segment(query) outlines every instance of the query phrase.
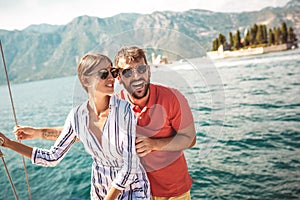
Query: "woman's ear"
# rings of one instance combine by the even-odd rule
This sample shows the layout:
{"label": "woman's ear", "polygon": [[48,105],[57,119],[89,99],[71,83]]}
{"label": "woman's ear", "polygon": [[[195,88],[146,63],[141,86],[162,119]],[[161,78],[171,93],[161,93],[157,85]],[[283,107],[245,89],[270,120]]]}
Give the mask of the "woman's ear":
{"label": "woman's ear", "polygon": [[84,85],[82,86],[88,87],[90,84],[88,77],[82,76],[81,79],[81,83]]}

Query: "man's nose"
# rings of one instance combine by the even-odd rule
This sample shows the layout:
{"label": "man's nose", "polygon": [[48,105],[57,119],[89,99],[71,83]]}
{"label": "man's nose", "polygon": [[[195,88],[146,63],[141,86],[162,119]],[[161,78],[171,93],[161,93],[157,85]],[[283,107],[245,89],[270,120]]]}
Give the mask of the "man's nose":
{"label": "man's nose", "polygon": [[135,78],[139,76],[140,74],[136,71],[138,70],[134,68],[132,71],[132,76]]}

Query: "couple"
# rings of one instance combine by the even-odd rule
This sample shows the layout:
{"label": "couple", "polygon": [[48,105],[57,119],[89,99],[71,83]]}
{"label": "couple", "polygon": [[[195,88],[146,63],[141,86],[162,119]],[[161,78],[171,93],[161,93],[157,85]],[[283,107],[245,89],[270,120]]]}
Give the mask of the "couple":
{"label": "couple", "polygon": [[[88,100],[80,105],[72,109],[67,118],[63,128],[47,128],[17,127],[15,131],[17,139],[42,138],[49,133],[61,132],[50,150],[46,150],[38,148],[33,148],[9,139],[0,132],[0,139],[2,139],[2,146],[9,148],[31,159],[34,164],[46,166],[54,166],[63,158],[74,142],[78,139],[83,143],[86,150],[93,158],[91,193],[91,199],[155,199],[159,200],[172,199],[190,199],[190,191],[192,180],[188,172],[186,160],[182,151],[193,146],[196,140],[196,136],[193,117],[187,101],[181,93],[174,89],[150,83],[151,72],[143,50],[133,45],[119,50],[115,58],[115,68],[109,58],[101,54],[89,53],[82,57],[78,66],[78,77],[88,96]],[[114,87],[115,78],[126,88],[114,96]],[[55,139],[50,135],[47,139]]]}

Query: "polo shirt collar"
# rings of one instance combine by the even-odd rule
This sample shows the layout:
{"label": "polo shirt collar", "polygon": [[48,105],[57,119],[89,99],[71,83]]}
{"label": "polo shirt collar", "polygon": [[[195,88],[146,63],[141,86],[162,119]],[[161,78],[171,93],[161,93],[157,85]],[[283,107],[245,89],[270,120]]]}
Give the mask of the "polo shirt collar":
{"label": "polo shirt collar", "polygon": [[155,85],[151,84],[150,83],[149,94],[149,99],[146,105],[147,108],[149,108],[153,106],[155,103],[156,105],[157,95],[157,91]]}
{"label": "polo shirt collar", "polygon": [[155,85],[154,86],[151,82],[150,84],[149,89],[149,97],[148,101],[145,106],[142,110],[139,110],[139,106],[135,107],[136,105],[132,103],[129,97],[129,96],[128,92],[124,89],[123,88],[124,95],[124,99],[132,104],[133,110],[136,112],[140,112],[138,113],[144,112],[149,108],[150,108],[156,103],[157,97],[157,91]]}

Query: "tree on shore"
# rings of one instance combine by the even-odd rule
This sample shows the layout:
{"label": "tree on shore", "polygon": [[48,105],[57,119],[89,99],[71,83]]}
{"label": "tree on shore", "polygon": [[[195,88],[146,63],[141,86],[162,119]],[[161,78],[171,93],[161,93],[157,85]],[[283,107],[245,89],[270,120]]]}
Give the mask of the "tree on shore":
{"label": "tree on shore", "polygon": [[281,42],[282,44],[287,43],[288,33],[287,27],[285,22],[282,23],[281,31],[282,35],[281,36]]}
{"label": "tree on shore", "polygon": [[232,32],[229,33],[230,42],[230,46],[233,46],[234,45],[234,41]]}
{"label": "tree on shore", "polygon": [[250,44],[253,44],[251,45],[256,44],[257,44],[256,38],[258,27],[255,23],[251,29],[250,28],[251,37]]}
{"label": "tree on shore", "polygon": [[240,32],[238,29],[235,35],[234,34],[233,43],[233,50],[237,50],[241,48],[243,46],[241,42]]}
{"label": "tree on shore", "polygon": [[266,25],[262,25],[263,35],[263,39],[262,43],[264,44],[268,43],[268,39],[267,26]]}
{"label": "tree on shore", "polygon": [[275,26],[274,31],[275,45],[277,45],[281,44],[281,32],[280,28],[276,28]]}
{"label": "tree on shore", "polygon": [[246,34],[243,42],[243,46],[249,46],[250,44],[251,37],[250,32],[249,30],[246,30]]}
{"label": "tree on shore", "polygon": [[218,39],[219,47],[221,45],[225,45],[226,43],[226,38],[223,34],[219,34]]}
{"label": "tree on shore", "polygon": [[296,36],[292,27],[287,27],[286,23],[282,21],[281,27],[275,27],[272,29],[270,28],[267,32],[267,26],[263,24],[259,25],[255,24],[249,29],[246,30],[244,35],[243,42],[240,36],[240,32],[241,31],[237,30],[235,35],[232,35],[232,32],[229,33],[229,38],[230,44],[227,44],[226,39],[224,35],[220,33],[217,38],[213,40],[212,50],[215,51],[222,45],[232,50],[237,50],[244,47],[250,47],[258,45],[276,45],[288,43],[293,43],[297,41]]}
{"label": "tree on shore", "polygon": [[292,43],[296,42],[297,40],[296,36],[292,27],[289,27],[288,32],[287,42]]}
{"label": "tree on shore", "polygon": [[217,38],[213,40],[212,47],[212,51],[217,51],[218,47],[220,46],[218,42],[218,39]]}
{"label": "tree on shore", "polygon": [[273,31],[271,30],[273,29],[269,29],[269,45],[271,45],[275,44],[275,40]]}
{"label": "tree on shore", "polygon": [[261,24],[260,26],[259,24],[258,28],[255,40],[256,42],[256,44],[262,44],[263,42],[263,32]]}

